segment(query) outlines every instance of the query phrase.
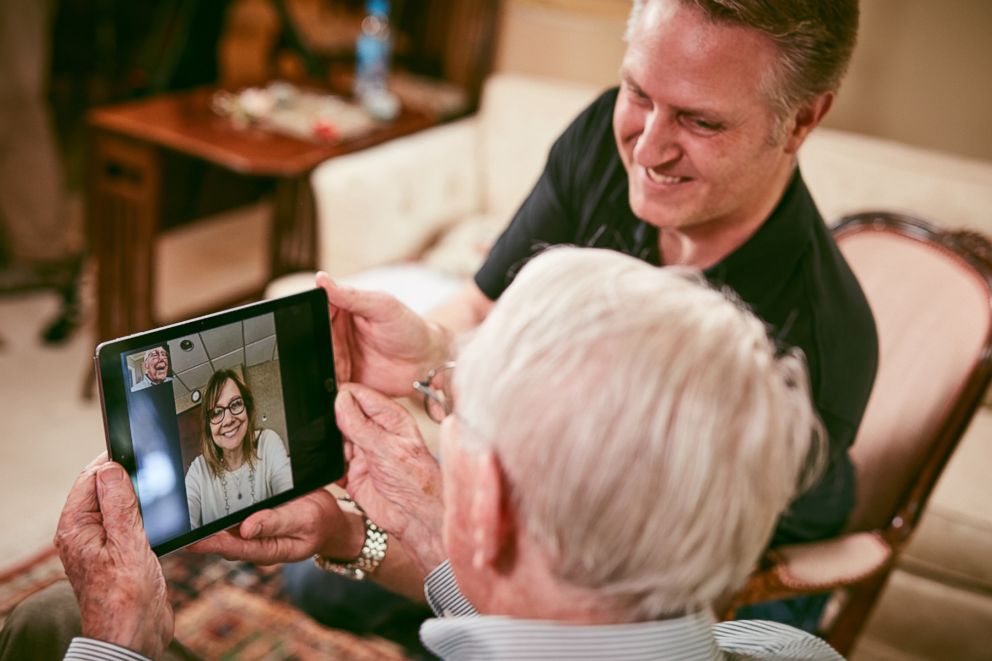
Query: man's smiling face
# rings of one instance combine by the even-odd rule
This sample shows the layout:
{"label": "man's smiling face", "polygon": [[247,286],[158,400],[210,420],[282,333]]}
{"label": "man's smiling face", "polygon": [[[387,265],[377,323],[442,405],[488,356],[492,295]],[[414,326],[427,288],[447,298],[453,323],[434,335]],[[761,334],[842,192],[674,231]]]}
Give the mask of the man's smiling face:
{"label": "man's smiling face", "polygon": [[169,367],[168,355],[164,347],[160,347],[146,351],[144,355],[143,370],[149,381],[155,384],[161,383],[168,377]]}
{"label": "man's smiling face", "polygon": [[621,88],[614,112],[613,129],[621,159],[628,173],[630,206],[639,218],[660,228],[701,230],[745,222],[768,210],[794,160],[784,138],[777,138],[776,116],[767,95],[768,78],[777,66],[778,50],[768,37],[750,28],[714,23],[697,10],[681,6],[678,0],[649,1],[630,35],[630,43],[621,66]]}

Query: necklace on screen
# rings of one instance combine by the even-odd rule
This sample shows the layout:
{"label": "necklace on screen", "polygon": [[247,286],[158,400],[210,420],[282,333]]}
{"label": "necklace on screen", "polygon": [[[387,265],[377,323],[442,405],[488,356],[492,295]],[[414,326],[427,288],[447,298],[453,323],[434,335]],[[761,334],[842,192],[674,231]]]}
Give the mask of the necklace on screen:
{"label": "necklace on screen", "polygon": [[[227,470],[227,464],[225,460],[224,465],[225,469],[221,474],[220,480],[223,488],[225,505],[225,511],[228,515],[231,511],[227,477],[229,473],[234,474],[234,471]],[[250,505],[255,503],[255,467],[250,465],[248,475]],[[243,474],[239,473],[235,475],[236,481],[234,488],[235,494],[238,501],[242,500],[244,496],[242,486]],[[239,504],[235,509],[240,509],[244,506]]]}

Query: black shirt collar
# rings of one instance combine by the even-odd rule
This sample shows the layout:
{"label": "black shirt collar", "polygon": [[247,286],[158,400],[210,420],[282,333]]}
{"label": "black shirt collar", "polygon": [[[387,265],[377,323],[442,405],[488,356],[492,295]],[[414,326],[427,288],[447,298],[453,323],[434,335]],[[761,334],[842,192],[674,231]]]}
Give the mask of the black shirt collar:
{"label": "black shirt collar", "polygon": [[728,286],[753,308],[762,307],[761,302],[777,295],[780,289],[792,276],[809,246],[819,215],[797,166],[779,202],[768,218],[750,238],[720,262],[703,272],[710,282]]}

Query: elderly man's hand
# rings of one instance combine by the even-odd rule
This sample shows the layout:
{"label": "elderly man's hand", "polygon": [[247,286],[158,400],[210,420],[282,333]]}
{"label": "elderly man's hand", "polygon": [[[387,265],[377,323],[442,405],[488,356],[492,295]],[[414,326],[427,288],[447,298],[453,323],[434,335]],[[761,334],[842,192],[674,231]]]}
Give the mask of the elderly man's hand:
{"label": "elderly man's hand", "polygon": [[425,574],[444,560],[441,531],[443,518],[442,481],[439,465],[428,451],[412,418],[399,404],[369,388],[354,384],[347,384],[342,387],[335,404],[338,425],[348,441],[349,466],[346,483],[349,493],[372,520],[402,541],[412,559]]}
{"label": "elderly man's hand", "polygon": [[236,529],[225,530],[190,546],[190,550],[201,553],[217,553],[228,559],[249,561],[259,564],[272,564],[302,560],[317,553],[336,558],[349,558],[357,556],[364,540],[364,527],[361,517],[345,515],[334,496],[324,489],[319,489],[275,509],[259,511],[251,515]]}
{"label": "elderly man's hand", "polygon": [[70,491],[59,522],[54,542],[80,606],[83,635],[126,647],[152,658],[161,656],[173,635],[174,620],[160,563],[152,551],[145,535],[134,491],[127,474],[119,464],[109,462],[105,452],[85,468]]}
{"label": "elderly man's hand", "polygon": [[331,315],[335,365],[339,384],[351,381],[363,384],[391,396],[411,395],[413,382],[422,377],[432,367],[447,359],[450,334],[440,325],[427,321],[386,293],[359,290],[334,284],[326,273],[318,273],[316,283],[327,292]]}

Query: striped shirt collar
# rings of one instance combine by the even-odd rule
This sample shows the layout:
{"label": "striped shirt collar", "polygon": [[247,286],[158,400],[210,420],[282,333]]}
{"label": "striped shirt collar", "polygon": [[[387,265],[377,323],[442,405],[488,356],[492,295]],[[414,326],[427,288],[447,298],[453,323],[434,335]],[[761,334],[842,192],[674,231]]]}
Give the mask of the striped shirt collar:
{"label": "striped shirt collar", "polygon": [[444,561],[428,575],[425,581],[425,593],[428,603],[439,618],[428,620],[421,628],[421,637],[426,647],[444,659],[516,659],[539,658],[596,659],[675,659],[691,661],[732,658],[739,659],[844,661],[842,657],[821,639],[787,625],[764,621],[739,621],[715,623],[710,612],[699,612],[675,619],[616,625],[578,625],[547,621],[525,620],[499,616],[480,616],[460,591],[448,561]]}
{"label": "striped shirt collar", "polygon": [[428,620],[421,626],[421,639],[429,650],[446,660],[469,659],[516,659],[539,658],[596,659],[650,659],[669,658],[690,661],[712,661],[725,658],[719,650],[712,630],[713,618],[709,613],[697,613],[682,617],[660,621],[605,625],[581,625],[539,620],[524,620],[498,616],[458,617]]}
{"label": "striped shirt collar", "polygon": [[704,661],[722,659],[713,631],[714,617],[708,612],[694,613],[683,617],[658,621],[608,625],[581,625],[541,620],[527,620],[498,616],[480,616],[460,592],[449,563],[445,561],[430,573],[425,582],[425,593],[432,608],[441,619],[430,619],[421,626],[421,638],[427,648],[444,659],[522,659],[526,658],[613,659],[657,659],[662,657]]}

